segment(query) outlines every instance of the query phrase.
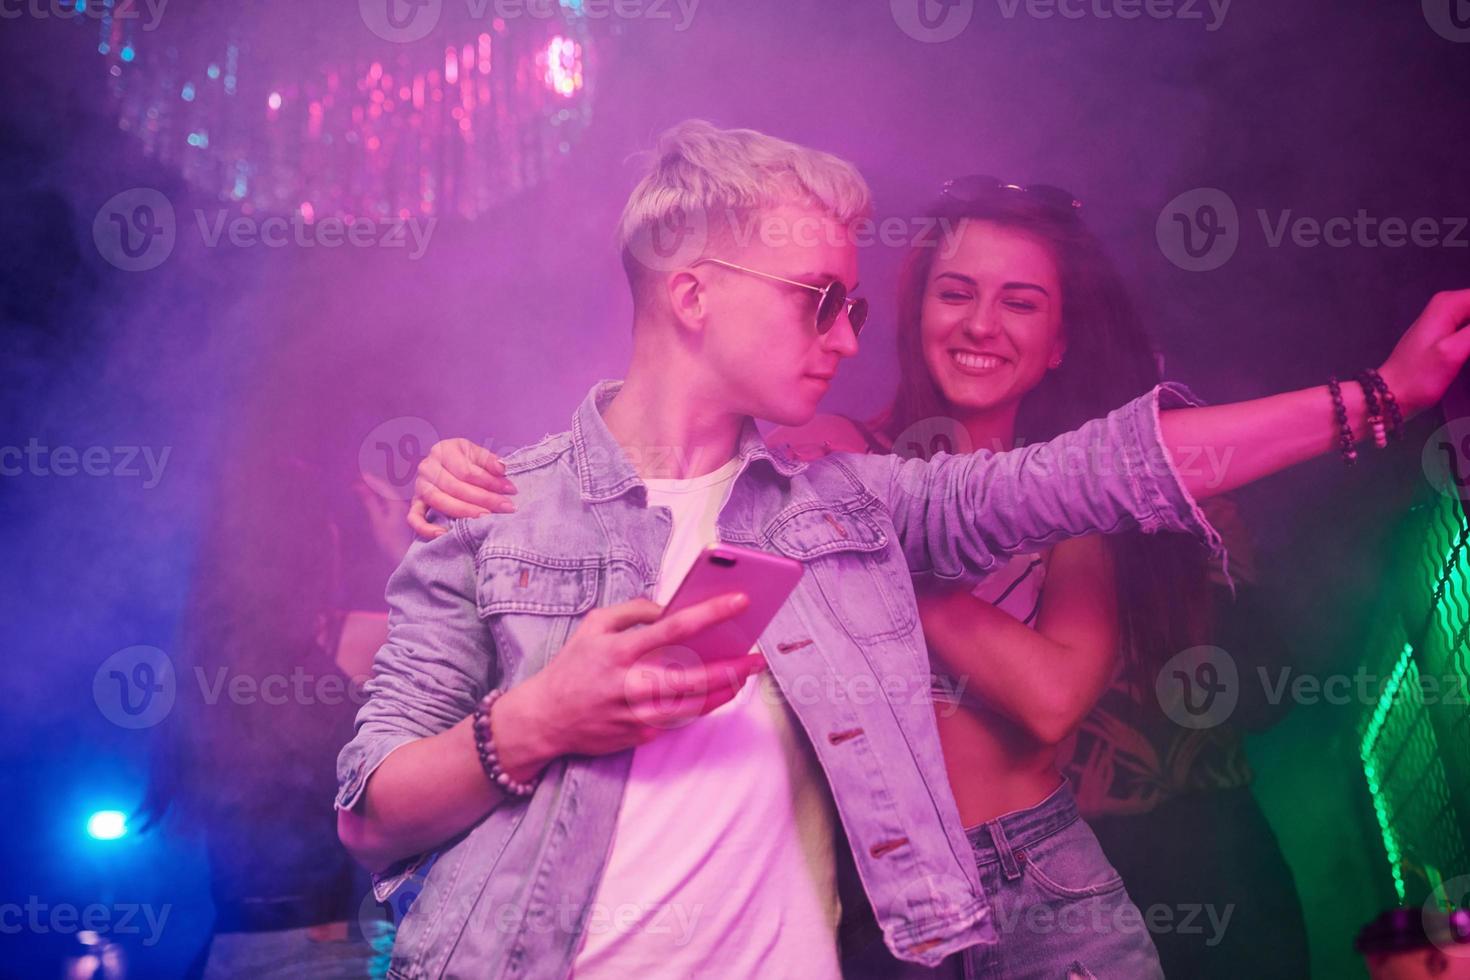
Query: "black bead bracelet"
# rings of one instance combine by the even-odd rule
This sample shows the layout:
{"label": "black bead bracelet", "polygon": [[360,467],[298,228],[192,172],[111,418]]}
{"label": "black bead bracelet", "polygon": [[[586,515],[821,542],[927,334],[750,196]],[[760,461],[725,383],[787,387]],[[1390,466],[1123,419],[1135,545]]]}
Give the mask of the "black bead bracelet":
{"label": "black bead bracelet", "polygon": [[1396,398],[1376,369],[1369,368],[1363,372],[1377,389],[1382,401],[1384,412],[1386,416],[1390,433],[1393,439],[1400,440],[1404,437],[1404,423],[1402,413]]}
{"label": "black bead bracelet", "polygon": [[1334,410],[1339,427],[1339,449],[1347,465],[1352,466],[1357,462],[1357,453],[1355,447],[1355,440],[1351,429],[1345,404],[1342,397],[1340,385],[1336,376],[1331,376],[1327,382],[1334,406]]}
{"label": "black bead bracelet", "polygon": [[1379,449],[1387,447],[1387,436],[1384,418],[1379,402],[1377,385],[1365,370],[1355,377],[1363,391],[1367,412],[1367,424],[1375,444]]}

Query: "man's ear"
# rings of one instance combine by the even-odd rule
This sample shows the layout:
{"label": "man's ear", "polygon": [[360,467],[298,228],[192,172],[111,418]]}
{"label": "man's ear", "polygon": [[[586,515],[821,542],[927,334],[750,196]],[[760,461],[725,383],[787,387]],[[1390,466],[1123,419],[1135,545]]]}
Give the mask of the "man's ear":
{"label": "man's ear", "polygon": [[683,328],[698,332],[703,330],[708,312],[709,294],[705,284],[696,272],[688,267],[670,272],[664,281],[672,315]]}

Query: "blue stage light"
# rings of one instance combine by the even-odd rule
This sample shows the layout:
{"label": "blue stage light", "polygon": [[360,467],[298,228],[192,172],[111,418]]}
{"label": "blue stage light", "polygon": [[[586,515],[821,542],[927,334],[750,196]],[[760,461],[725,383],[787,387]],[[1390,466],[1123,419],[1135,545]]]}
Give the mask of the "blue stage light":
{"label": "blue stage light", "polygon": [[92,813],[87,822],[87,833],[93,838],[99,840],[114,840],[124,837],[127,833],[126,816],[122,811],[112,810],[101,810]]}

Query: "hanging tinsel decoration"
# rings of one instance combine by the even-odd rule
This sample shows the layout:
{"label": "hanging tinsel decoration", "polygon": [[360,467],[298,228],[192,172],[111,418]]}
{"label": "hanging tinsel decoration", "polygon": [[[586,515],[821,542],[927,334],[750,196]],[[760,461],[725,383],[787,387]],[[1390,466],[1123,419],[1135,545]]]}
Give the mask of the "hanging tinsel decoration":
{"label": "hanging tinsel decoration", "polygon": [[249,212],[299,213],[308,223],[321,217],[476,216],[542,180],[589,123],[592,91],[588,70],[591,42],[580,0],[541,0],[510,20],[492,16],[494,4],[467,5],[455,18],[449,4],[405,5],[408,14],[433,13],[433,28],[406,42],[370,20],[372,3],[398,5],[404,0],[364,0],[359,6],[268,3],[175,14],[172,7],[152,30],[141,16],[114,15],[113,0],[102,0],[102,15],[77,21],[101,27],[96,49],[104,61],[121,128],[137,135],[148,153],[179,168],[186,180]]}

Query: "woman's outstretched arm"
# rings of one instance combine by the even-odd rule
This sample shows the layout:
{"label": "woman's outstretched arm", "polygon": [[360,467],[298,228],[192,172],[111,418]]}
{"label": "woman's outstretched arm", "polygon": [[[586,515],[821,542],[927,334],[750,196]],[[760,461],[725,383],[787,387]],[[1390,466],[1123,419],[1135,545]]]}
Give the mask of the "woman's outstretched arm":
{"label": "woman's outstretched arm", "polygon": [[[1306,460],[1335,450],[1340,432],[1327,385],[1242,402],[1160,412],[1161,439],[1185,488],[1197,499],[1232,490]],[[1470,290],[1436,294],[1378,371],[1399,404],[1405,420],[1433,406],[1442,398],[1470,355]],[[1369,435],[1367,403],[1359,383],[1343,382],[1341,392],[1355,439],[1361,440]]]}

